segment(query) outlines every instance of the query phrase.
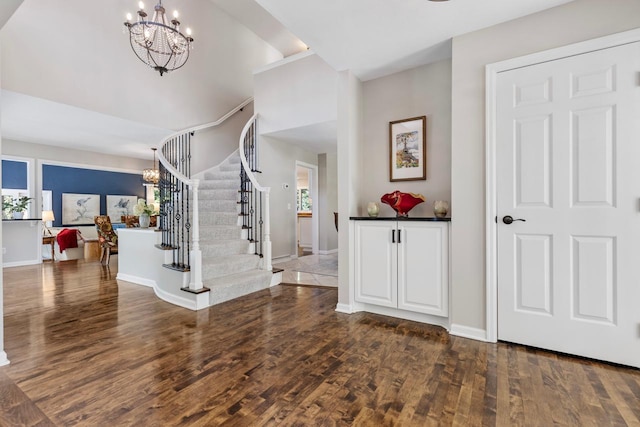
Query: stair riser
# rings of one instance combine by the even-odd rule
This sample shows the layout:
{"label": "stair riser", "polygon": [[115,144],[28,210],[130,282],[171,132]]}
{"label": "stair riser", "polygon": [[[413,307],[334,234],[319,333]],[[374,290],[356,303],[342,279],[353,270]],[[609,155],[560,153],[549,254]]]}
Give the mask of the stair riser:
{"label": "stair riser", "polygon": [[209,190],[205,189],[199,191],[199,196],[200,200],[233,200],[234,202],[238,200],[238,189],[233,190],[229,189],[230,190]]}
{"label": "stair riser", "polygon": [[204,226],[211,225],[238,225],[238,215],[235,213],[227,213],[217,212],[213,213],[209,212],[210,213],[203,213],[200,218],[200,225]]}
{"label": "stair riser", "polygon": [[244,240],[239,240],[236,242],[218,245],[201,246],[202,255],[203,259],[213,258],[230,255],[241,254],[246,254],[250,253],[250,245],[248,241]]}
{"label": "stair riser", "polygon": [[228,227],[202,226],[201,224],[200,231],[200,239],[202,243],[209,242],[215,242],[221,240],[246,239],[246,235],[245,230],[243,230],[239,227]]}
{"label": "stair riser", "polygon": [[240,186],[240,182],[239,178],[234,180],[220,180],[202,181],[199,186],[200,190],[213,189],[221,189],[234,190],[238,190]]}
{"label": "stair riser", "polygon": [[235,283],[231,286],[223,288],[214,288],[210,293],[210,305],[218,304],[242,296],[268,288],[270,283],[267,275],[267,278],[256,278]]}
{"label": "stair riser", "polygon": [[205,180],[238,180],[239,182],[240,176],[240,170],[234,171],[225,171],[209,172],[205,173]]}
{"label": "stair riser", "polygon": [[240,212],[240,205],[234,200],[199,200],[199,207],[200,211],[206,214],[208,212],[232,212],[236,214]]}
{"label": "stair riser", "polygon": [[241,164],[238,158],[238,163],[230,163],[224,164],[220,166],[219,171],[224,172],[235,172],[239,174],[241,170]]}
{"label": "stair riser", "polygon": [[231,275],[258,268],[259,258],[257,256],[250,260],[243,260],[242,262],[232,261],[222,264],[204,265],[202,270],[203,282],[207,279],[214,279],[220,277]]}

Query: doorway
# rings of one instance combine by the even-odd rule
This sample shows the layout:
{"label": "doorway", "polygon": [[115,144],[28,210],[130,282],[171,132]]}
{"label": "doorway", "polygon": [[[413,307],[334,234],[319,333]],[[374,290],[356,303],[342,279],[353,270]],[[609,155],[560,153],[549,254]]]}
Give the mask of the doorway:
{"label": "doorway", "polygon": [[318,193],[317,178],[318,170],[317,166],[302,162],[296,161],[296,250],[295,254],[299,257],[318,253],[319,230],[318,211]]}
{"label": "doorway", "polygon": [[487,331],[489,340],[498,339],[623,364],[640,367],[640,316],[633,304],[640,296],[635,284],[640,270],[632,255],[640,252],[640,221],[638,217],[640,187],[638,135],[635,119],[640,113],[640,96],[635,76],[640,66],[640,33],[635,31],[635,41],[628,41],[631,32],[579,45],[580,51],[571,51],[572,47],[549,52],[546,58],[539,55],[505,62],[488,69],[489,86],[487,169],[488,225]]}

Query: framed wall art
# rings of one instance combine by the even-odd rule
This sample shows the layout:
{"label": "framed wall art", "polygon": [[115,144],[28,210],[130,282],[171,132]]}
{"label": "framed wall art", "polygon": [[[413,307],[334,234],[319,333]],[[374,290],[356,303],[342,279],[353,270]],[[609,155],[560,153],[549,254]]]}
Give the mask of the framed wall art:
{"label": "framed wall art", "polygon": [[401,120],[389,122],[390,142],[390,181],[426,180],[426,116],[422,116]]}
{"label": "framed wall art", "polygon": [[73,225],[94,224],[94,217],[100,214],[100,196],[97,194],[80,194],[62,193],[62,225]]}
{"label": "framed wall art", "polygon": [[112,223],[121,223],[121,216],[126,215],[134,215],[133,208],[136,205],[138,198],[137,196],[121,195],[106,195],[106,201],[107,207],[106,211]]}

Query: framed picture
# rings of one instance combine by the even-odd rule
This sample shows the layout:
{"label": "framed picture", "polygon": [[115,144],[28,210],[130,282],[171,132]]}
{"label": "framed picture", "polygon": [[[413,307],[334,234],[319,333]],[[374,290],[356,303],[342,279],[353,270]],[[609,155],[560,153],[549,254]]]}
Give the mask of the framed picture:
{"label": "framed picture", "polygon": [[390,136],[390,182],[399,181],[422,180],[426,180],[426,116],[423,116],[390,122],[389,126]]}
{"label": "framed picture", "polygon": [[100,214],[100,196],[96,194],[76,194],[62,193],[62,225],[71,225],[94,224],[94,217]]}
{"label": "framed picture", "polygon": [[121,216],[126,215],[134,215],[133,208],[136,205],[138,198],[137,196],[121,195],[106,195],[106,201],[107,207],[106,211],[112,223],[121,223]]}

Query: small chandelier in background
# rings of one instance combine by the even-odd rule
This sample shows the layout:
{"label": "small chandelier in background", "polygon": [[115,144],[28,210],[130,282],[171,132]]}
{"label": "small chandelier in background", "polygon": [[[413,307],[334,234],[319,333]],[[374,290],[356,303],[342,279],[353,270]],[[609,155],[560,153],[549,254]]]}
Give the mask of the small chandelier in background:
{"label": "small chandelier in background", "polygon": [[143,170],[142,176],[145,183],[153,184],[154,185],[158,184],[160,175],[159,170],[156,166],[156,148],[152,148],[154,155],[153,168],[148,168]]}
{"label": "small chandelier in background", "polygon": [[184,36],[180,31],[180,23],[178,19],[178,12],[174,11],[172,20],[168,24],[165,15],[165,11],[161,0],[156,4],[152,20],[148,21],[143,2],[139,2],[138,18],[136,22],[131,22],[132,14],[127,14],[127,20],[124,24],[128,29],[132,48],[139,59],[159,72],[161,76],[166,72],[175,70],[183,66],[187,60],[194,40],[191,36],[191,31],[188,27]]}

